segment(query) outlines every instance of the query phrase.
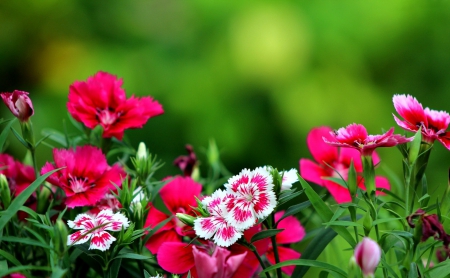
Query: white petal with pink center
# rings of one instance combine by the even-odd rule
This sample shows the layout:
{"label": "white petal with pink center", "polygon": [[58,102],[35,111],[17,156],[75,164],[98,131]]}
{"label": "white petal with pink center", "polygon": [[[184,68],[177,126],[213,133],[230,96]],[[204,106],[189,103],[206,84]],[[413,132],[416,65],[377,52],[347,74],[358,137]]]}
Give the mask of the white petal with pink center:
{"label": "white petal with pink center", "polygon": [[230,178],[225,186],[230,194],[226,204],[228,213],[226,217],[226,220],[239,230],[244,230],[256,224],[257,218],[261,219],[268,216],[272,212],[276,205],[276,198],[273,189],[274,185],[272,176],[266,167],[259,167],[252,171],[246,169],[242,170],[240,174]]}
{"label": "white petal with pink center", "polygon": [[97,249],[103,251],[108,250],[115,238],[104,230],[119,231],[128,227],[129,223],[128,219],[121,213],[114,213],[109,209],[103,210],[95,216],[91,216],[86,214],[81,214],[76,217],[74,221],[68,221],[68,227],[81,230],[68,236],[68,245],[72,245],[86,243],[89,239],[91,240],[89,249]]}
{"label": "white petal with pink center", "polygon": [[202,238],[209,239],[213,238],[214,242],[218,245],[224,247],[228,247],[234,243],[242,236],[242,232],[238,230],[226,221],[227,210],[225,204],[229,196],[226,192],[219,189],[214,192],[211,196],[203,199],[202,203],[211,215],[209,217],[197,218],[194,222],[194,229],[197,235]]}
{"label": "white petal with pink center", "polygon": [[293,183],[298,182],[298,178],[297,174],[298,174],[297,170],[293,168],[292,170],[286,171],[280,172],[280,173],[282,176],[282,182],[281,189],[282,191],[285,190],[291,189]]}

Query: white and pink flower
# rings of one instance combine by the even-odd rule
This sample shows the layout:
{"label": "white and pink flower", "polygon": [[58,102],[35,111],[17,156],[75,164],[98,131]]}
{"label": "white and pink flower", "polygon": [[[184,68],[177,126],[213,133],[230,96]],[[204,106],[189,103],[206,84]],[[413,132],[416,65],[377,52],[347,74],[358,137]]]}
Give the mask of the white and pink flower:
{"label": "white and pink flower", "polygon": [[198,218],[194,221],[194,230],[199,237],[206,239],[213,239],[216,244],[220,246],[227,247],[234,243],[242,236],[242,232],[238,230],[227,221],[228,210],[227,212],[226,202],[233,196],[219,189],[210,196],[206,197],[202,200],[202,203],[210,214],[210,216]]}
{"label": "white and pink flower", "polygon": [[120,231],[127,228],[129,225],[128,219],[121,213],[114,213],[109,209],[103,210],[95,216],[91,216],[87,214],[79,214],[74,221],[68,220],[68,226],[73,229],[78,229],[80,230],[68,236],[68,240],[67,244],[70,245],[82,244],[90,240],[90,245],[89,249],[97,249],[103,251],[105,251],[109,249],[111,245],[116,239],[109,233],[106,231]]}
{"label": "white and pink flower", "polygon": [[276,205],[276,197],[273,191],[273,179],[269,171],[264,167],[259,167],[252,171],[246,169],[242,170],[240,174],[230,178],[225,186],[230,196],[227,201],[227,209],[228,213],[226,217],[227,221],[238,230],[244,230],[254,225],[257,219],[261,219],[268,216],[274,209]]}
{"label": "white and pink flower", "polygon": [[288,171],[284,171],[280,172],[280,175],[282,175],[282,178],[281,191],[286,190],[288,190],[292,188],[293,183],[298,182],[298,172],[296,169],[292,169]]}

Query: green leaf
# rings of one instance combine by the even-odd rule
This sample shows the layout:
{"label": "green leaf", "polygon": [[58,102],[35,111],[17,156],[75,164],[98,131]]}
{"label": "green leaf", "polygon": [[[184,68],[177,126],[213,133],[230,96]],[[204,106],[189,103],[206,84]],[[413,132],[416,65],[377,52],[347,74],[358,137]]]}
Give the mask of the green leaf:
{"label": "green leaf", "polygon": [[267,229],[269,230],[264,230],[260,232],[257,233],[253,236],[252,237],[250,242],[253,243],[257,241],[262,239],[271,237],[276,235],[284,230],[285,229]]}
{"label": "green leaf", "polygon": [[17,266],[21,266],[22,265],[20,261],[17,260],[14,256],[9,253],[5,251],[0,249],[0,256],[4,257],[4,258],[12,263]]}
{"label": "green leaf", "polygon": [[401,219],[404,219],[402,218],[381,218],[379,219],[378,219],[374,221],[373,220],[373,224],[374,226],[382,223],[389,222]]}
{"label": "green leaf", "polygon": [[[119,259],[114,262],[114,263],[109,265],[109,270],[107,274],[107,277],[110,278],[117,278],[119,273],[120,268],[122,261],[123,260],[119,258]],[[118,257],[114,258],[117,259],[117,258]]]}
{"label": "green leaf", "polygon": [[66,275],[67,269],[62,269],[58,266],[57,266],[52,269],[52,276],[51,274],[50,278],[59,278],[64,277],[65,273]]}
{"label": "green leaf", "polygon": [[55,172],[60,170],[62,168],[60,168],[51,171],[42,176],[41,176],[32,183],[13,200],[7,210],[5,211],[4,212],[0,218],[0,230],[2,230],[12,217],[17,214],[17,212],[23,205],[26,201],[37,189],[47,178],[49,176]]}
{"label": "green leaf", "polygon": [[29,215],[36,219],[38,218],[38,214],[33,210],[28,207],[24,206],[22,206],[18,209],[25,212]]}
{"label": "green leaf", "polygon": [[[328,244],[335,238],[337,234],[334,230],[330,229],[323,229],[320,233],[313,237],[313,239],[302,253],[302,258],[310,260],[316,260]],[[294,271],[292,277],[303,277],[307,272],[310,266],[303,265],[301,266],[297,266]],[[309,231],[307,235],[305,238],[309,235]]]}
{"label": "green leaf", "polygon": [[303,192],[304,191],[300,191],[298,192],[297,192],[280,196],[280,197],[277,203],[277,207],[279,207],[289,201],[293,199],[298,196],[300,196]]}
{"label": "green leaf", "polygon": [[340,185],[345,188],[348,188],[348,183],[347,185],[346,181],[341,178],[329,177],[322,177],[322,179],[327,180],[329,180]]}
{"label": "green leaf", "polygon": [[116,256],[113,260],[118,259],[129,259],[140,260],[144,260],[151,259],[151,257],[146,256],[134,253],[123,253],[125,254],[120,254]]}
{"label": "green leaf", "polygon": [[[299,175],[299,179],[301,184],[304,189],[307,196],[311,203],[322,220],[322,221],[327,222],[331,220],[334,214],[319,196],[303,178]],[[346,228],[341,226],[331,226],[332,229],[336,231],[339,235],[347,241],[352,248],[356,247],[356,243],[352,236]]]}
{"label": "green leaf", "polygon": [[278,220],[276,224],[278,224],[280,221],[289,216],[294,215],[298,213],[311,205],[311,203],[310,201],[306,201],[299,204],[291,206],[287,209],[281,218],[279,219]]}
{"label": "green leaf", "polygon": [[326,271],[338,277],[348,278],[346,272],[339,268],[333,265],[323,262],[314,260],[298,259],[296,260],[290,260],[279,263],[271,266],[263,270],[261,273],[264,273],[285,266],[295,265],[299,265],[312,267],[316,267],[323,268],[325,272]]}
{"label": "green leaf", "polygon": [[416,133],[413,140],[410,145],[408,156],[409,165],[412,166],[414,165],[419,155],[422,140],[421,131],[421,126],[418,131]]}
{"label": "green leaf", "polygon": [[147,272],[148,271],[144,269],[144,278],[149,278],[152,276]]}
{"label": "green leaf", "polygon": [[357,223],[350,221],[332,221],[334,222],[330,222],[322,223],[322,225],[326,225],[326,227],[331,226],[344,226],[346,227],[351,226],[363,228],[363,225],[359,223]]}
{"label": "green leaf", "polygon": [[11,129],[12,124],[18,119],[14,118],[6,121],[10,121],[9,122],[5,127],[1,133],[0,136],[0,152],[3,153],[4,149],[4,145],[8,136],[9,132]]}
{"label": "green leaf", "polygon": [[27,245],[31,245],[40,247],[48,249],[50,249],[50,246],[46,244],[44,244],[36,240],[35,240],[28,238],[23,238],[8,236],[3,236],[2,239],[2,241],[10,242],[14,242],[21,243]]}
{"label": "green leaf", "polygon": [[19,133],[12,128],[11,129],[11,130],[15,136],[19,141],[21,143],[28,149],[30,149],[31,145],[27,142],[25,140]]}

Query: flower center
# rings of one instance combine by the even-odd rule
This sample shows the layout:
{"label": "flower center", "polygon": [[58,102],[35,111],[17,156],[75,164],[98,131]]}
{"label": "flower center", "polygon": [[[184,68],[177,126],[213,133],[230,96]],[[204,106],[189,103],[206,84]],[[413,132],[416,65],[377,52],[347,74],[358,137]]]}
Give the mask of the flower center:
{"label": "flower center", "polygon": [[120,115],[121,114],[116,112],[111,108],[107,108],[109,109],[99,110],[98,108],[97,113],[97,117],[103,126],[109,126],[115,123],[119,119]]}
{"label": "flower center", "polygon": [[74,193],[81,193],[87,191],[90,187],[88,183],[87,185],[88,180],[89,179],[85,178],[72,177],[70,178],[69,179],[69,184],[71,188]]}
{"label": "flower center", "polygon": [[348,167],[345,165],[341,163],[338,163],[332,166],[334,166],[334,169],[332,169],[332,177],[337,178],[342,178],[345,180],[347,180],[348,174]]}

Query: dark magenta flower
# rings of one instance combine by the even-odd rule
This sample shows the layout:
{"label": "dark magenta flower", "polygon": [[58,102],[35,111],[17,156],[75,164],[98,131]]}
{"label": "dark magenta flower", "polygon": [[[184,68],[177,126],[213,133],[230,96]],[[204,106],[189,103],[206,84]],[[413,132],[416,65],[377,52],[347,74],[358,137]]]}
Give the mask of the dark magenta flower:
{"label": "dark magenta flower", "polygon": [[65,192],[66,196],[65,204],[71,208],[82,206],[92,206],[105,197],[105,194],[115,189],[114,184],[121,187],[122,179],[127,176],[122,167],[117,164],[113,166],[109,166],[105,156],[99,148],[92,146],[79,146],[75,149],[64,150],[53,149],[54,164],[47,162],[40,171],[42,175],[54,169],[65,167],[49,176],[47,180],[52,184],[61,188]]}
{"label": "dark magenta flower", "polygon": [[125,89],[121,88],[123,81],[110,73],[100,71],[85,81],[76,81],[70,86],[67,107],[69,112],[75,120],[81,122],[89,128],[92,129],[99,125],[103,126],[103,137],[108,138],[115,137],[121,141],[124,134],[124,130],[132,128],[140,128],[152,117],[157,116],[163,113],[163,109],[161,105],[150,97],[144,97],[140,98],[132,96],[128,99],[126,99]]}
{"label": "dark magenta flower", "polygon": [[397,112],[403,119],[403,121],[394,115],[394,118],[398,125],[404,129],[413,132],[418,132],[420,127],[423,138],[423,140],[429,143],[433,143],[436,140],[440,141],[447,149],[450,149],[450,132],[446,131],[450,123],[450,115],[444,111],[438,111],[429,109],[428,107],[424,109],[417,99],[409,95],[394,95],[393,100],[394,106]]}
{"label": "dark magenta flower", "polygon": [[192,176],[192,174],[197,163],[197,160],[195,152],[193,151],[193,147],[190,145],[186,145],[185,149],[189,152],[187,156],[180,156],[175,159],[173,163],[173,164],[179,168],[183,171],[183,175],[186,176]]}
{"label": "dark magenta flower", "polygon": [[6,106],[7,106],[14,116],[18,118],[22,122],[27,122],[28,120],[34,113],[33,105],[30,98],[28,96],[29,93],[24,91],[14,90],[12,93],[4,92],[0,94],[1,97]]}
{"label": "dark magenta flower", "polygon": [[362,125],[358,124],[351,124],[346,127],[341,128],[335,132],[331,132],[332,137],[323,137],[323,140],[327,143],[333,146],[340,147],[347,147],[357,149],[364,156],[370,156],[376,148],[381,147],[391,147],[412,141],[413,138],[407,138],[401,135],[393,134],[394,128],[389,129],[386,133],[379,135],[368,135],[366,128]]}
{"label": "dark magenta flower", "polygon": [[[335,147],[324,142],[324,137],[328,140],[332,140],[331,127],[318,127],[312,129],[307,136],[307,144],[314,160],[300,158],[300,175],[306,180],[317,184],[326,188],[338,203],[351,202],[351,196],[348,189],[337,183],[326,178],[341,178],[347,181],[349,168],[352,160],[358,176],[358,187],[365,190],[364,181],[362,177],[363,168],[360,153],[352,148],[341,148]],[[390,185],[388,181],[385,177],[377,176],[375,178],[376,187],[390,189]],[[380,160],[375,150],[372,155],[374,165],[378,164]]]}

